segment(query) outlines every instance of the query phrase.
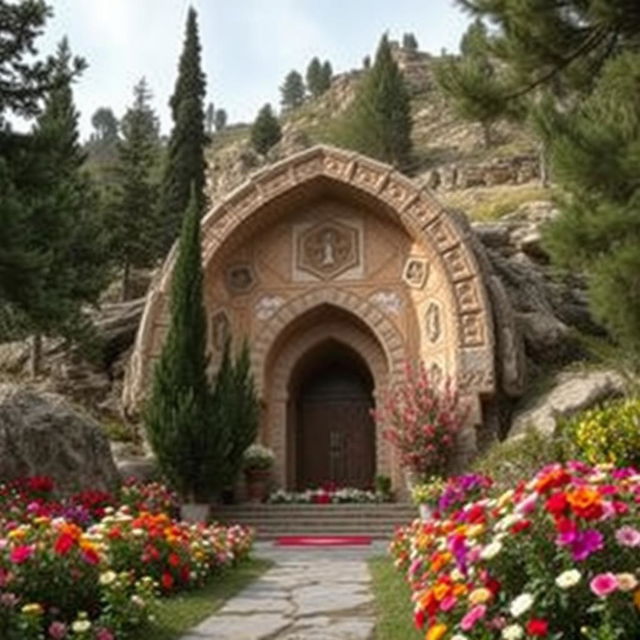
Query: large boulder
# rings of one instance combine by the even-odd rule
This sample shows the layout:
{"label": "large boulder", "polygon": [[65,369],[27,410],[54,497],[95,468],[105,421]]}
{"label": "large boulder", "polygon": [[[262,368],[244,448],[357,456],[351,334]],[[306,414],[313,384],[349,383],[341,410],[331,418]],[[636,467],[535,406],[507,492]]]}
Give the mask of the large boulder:
{"label": "large boulder", "polygon": [[112,457],[107,437],[97,422],[73,408],[62,396],[41,392],[11,384],[0,384],[0,480],[4,481],[26,476],[43,475],[51,477],[62,494],[90,488],[111,491],[117,489],[120,479]]}
{"label": "large boulder", "polygon": [[551,389],[537,398],[513,416],[512,427],[508,437],[514,437],[522,435],[528,428],[533,428],[545,436],[552,436],[554,432],[559,419],[569,417],[590,408],[607,399],[622,395],[625,388],[625,382],[621,375],[613,371],[605,370],[595,370],[591,371],[575,371],[563,372],[557,376]]}

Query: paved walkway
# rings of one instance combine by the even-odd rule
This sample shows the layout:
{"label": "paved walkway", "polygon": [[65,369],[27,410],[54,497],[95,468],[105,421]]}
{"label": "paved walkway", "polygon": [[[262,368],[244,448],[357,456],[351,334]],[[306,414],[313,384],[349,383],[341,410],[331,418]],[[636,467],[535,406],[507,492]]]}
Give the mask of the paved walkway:
{"label": "paved walkway", "polygon": [[277,548],[269,544],[257,544],[256,555],[271,559],[275,564],[270,570],[229,601],[215,614],[190,631],[182,640],[372,640],[374,628],[373,598],[370,587],[370,576],[365,562],[368,556],[385,552],[386,543],[378,543],[373,546],[326,549],[304,548]]}

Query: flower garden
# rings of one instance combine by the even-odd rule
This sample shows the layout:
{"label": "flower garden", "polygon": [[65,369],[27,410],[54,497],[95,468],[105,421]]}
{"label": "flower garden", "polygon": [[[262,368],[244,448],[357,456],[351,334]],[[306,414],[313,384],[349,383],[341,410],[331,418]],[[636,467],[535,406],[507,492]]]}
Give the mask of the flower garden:
{"label": "flower garden", "polygon": [[640,473],[632,468],[617,468],[610,465],[593,466],[576,461],[547,465],[533,477],[505,491],[495,492],[488,477],[473,473],[447,481],[432,517],[399,529],[389,547],[397,568],[404,572],[412,592],[415,626],[424,630],[426,640],[471,640],[547,638],[554,640],[637,640],[640,636],[640,521],[637,514],[640,501]]}
{"label": "flower garden", "polygon": [[123,640],[146,637],[160,598],[203,585],[215,574],[238,563],[250,554],[254,533],[245,527],[195,524],[178,521],[174,516],[177,502],[174,495],[160,484],[126,484],[117,498],[101,491],[85,491],[64,500],[55,500],[53,482],[47,478],[28,478],[0,486],[0,637],[4,640],[78,639],[89,640]]}

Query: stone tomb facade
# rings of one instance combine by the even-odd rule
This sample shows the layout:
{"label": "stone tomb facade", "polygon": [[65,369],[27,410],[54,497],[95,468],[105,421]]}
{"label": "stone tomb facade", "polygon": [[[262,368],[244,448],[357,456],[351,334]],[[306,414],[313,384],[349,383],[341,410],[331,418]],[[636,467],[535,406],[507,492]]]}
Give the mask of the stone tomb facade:
{"label": "stone tomb facade", "polygon": [[[475,452],[475,430],[482,420],[482,406],[495,392],[494,333],[489,299],[467,227],[426,192],[388,166],[356,154],[324,146],[304,151],[260,172],[208,213],[202,223],[205,302],[209,321],[209,346],[213,376],[227,335],[238,344],[246,337],[251,345],[252,363],[262,408],[259,440],[276,451],[275,477],[279,486],[299,489],[329,481],[348,486],[370,486],[376,474],[390,475],[398,487],[402,481],[396,458],[371,419],[371,411],[390,385],[402,379],[405,362],[422,359],[436,378],[454,377],[470,410],[457,457],[462,460]],[[167,299],[174,256],[172,251],[152,285],[127,375],[124,402],[131,411],[139,405],[149,384],[152,368],[160,353],[167,327]]]}

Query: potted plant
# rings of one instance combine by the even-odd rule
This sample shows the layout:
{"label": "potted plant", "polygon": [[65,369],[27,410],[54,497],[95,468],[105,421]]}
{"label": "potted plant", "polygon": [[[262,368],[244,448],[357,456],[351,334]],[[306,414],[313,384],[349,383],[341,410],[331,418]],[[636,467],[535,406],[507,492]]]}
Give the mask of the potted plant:
{"label": "potted plant", "polygon": [[268,494],[268,486],[271,476],[271,471],[274,461],[274,454],[272,450],[258,443],[254,443],[247,448],[243,455],[243,467],[249,500],[253,502],[263,502],[266,498]]}
{"label": "potted plant", "polygon": [[433,476],[425,482],[416,485],[412,488],[411,495],[413,502],[419,509],[421,520],[429,520],[433,515],[437,507],[439,499],[446,486],[446,482],[440,477]]}

